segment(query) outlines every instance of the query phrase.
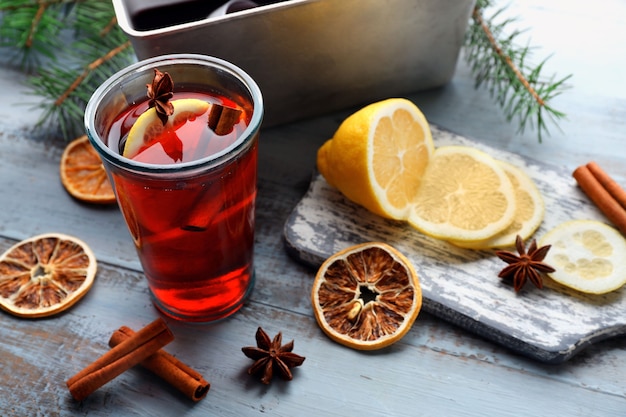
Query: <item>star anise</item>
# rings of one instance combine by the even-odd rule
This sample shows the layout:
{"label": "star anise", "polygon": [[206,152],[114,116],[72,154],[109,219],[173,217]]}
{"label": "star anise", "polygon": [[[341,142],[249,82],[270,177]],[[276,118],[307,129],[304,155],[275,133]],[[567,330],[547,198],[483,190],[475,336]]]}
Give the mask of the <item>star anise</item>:
{"label": "star anise", "polygon": [[152,84],[147,84],[147,93],[149,100],[149,108],[155,107],[157,115],[165,126],[169,116],[173,114],[174,108],[170,100],[173,96],[173,91],[174,85],[171,76],[166,72],[164,73],[155,68],[155,73]]}
{"label": "star anise", "polygon": [[292,352],[294,345],[293,340],[282,346],[282,335],[280,332],[271,340],[266,332],[260,326],[256,333],[256,339],[257,347],[243,347],[242,350],[245,355],[255,361],[253,365],[247,371],[249,375],[261,375],[261,382],[269,385],[275,370],[286,380],[292,380],[293,376],[290,368],[299,366],[304,362],[305,358]]}
{"label": "star anise", "polygon": [[519,255],[506,251],[496,251],[496,254],[500,259],[509,264],[497,275],[502,278],[512,278],[515,291],[519,292],[528,279],[538,288],[543,288],[543,280],[540,273],[555,272],[554,268],[542,262],[550,249],[551,245],[546,245],[538,248],[535,240],[532,241],[527,252],[521,236],[516,236],[516,248]]}

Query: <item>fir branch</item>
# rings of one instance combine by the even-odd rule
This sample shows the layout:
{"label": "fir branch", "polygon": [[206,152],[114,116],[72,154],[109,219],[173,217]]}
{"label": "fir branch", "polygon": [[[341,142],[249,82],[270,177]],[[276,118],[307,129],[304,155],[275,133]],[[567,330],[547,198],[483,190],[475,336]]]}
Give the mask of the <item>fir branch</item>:
{"label": "fir branch", "polygon": [[133,61],[134,55],[130,42],[115,23],[111,2],[100,0],[91,0],[75,4],[72,17],[76,41],[71,44],[65,59],[56,61],[41,68],[38,74],[29,80],[34,94],[42,98],[38,106],[44,110],[37,126],[51,126],[57,128],[65,139],[69,140],[83,133],[84,129],[83,123],[84,109],[94,90],[110,76]]}
{"label": "fir branch", "polygon": [[80,86],[84,82],[88,75],[106,62],[112,59],[117,55],[123,52],[123,51],[131,46],[130,41],[126,41],[125,43],[116,47],[94,61],[88,64],[81,74],[78,75],[71,84],[54,102],[54,106],[62,106],[63,104]]}
{"label": "fir branch", "polygon": [[17,61],[22,68],[29,70],[39,67],[41,56],[52,60],[58,51],[62,44],[59,39],[65,26],[68,7],[73,3],[68,0],[0,0],[0,12],[3,18],[0,24],[0,47],[10,47],[12,52],[17,56]]}
{"label": "fir branch", "polygon": [[565,114],[555,109],[548,104],[550,100],[561,94],[570,75],[556,81],[553,76],[545,80],[542,73],[547,58],[534,67],[527,62],[530,55],[530,47],[519,47],[515,42],[522,32],[514,31],[507,36],[505,32],[515,20],[506,19],[499,23],[495,22],[505,9],[499,9],[489,18],[485,18],[484,10],[492,5],[490,0],[478,0],[472,14],[473,24],[469,27],[466,38],[467,53],[466,58],[474,75],[477,88],[484,83],[503,110],[508,122],[517,117],[519,121],[519,133],[523,132],[528,124],[536,128],[539,142],[541,142],[543,133],[549,133],[546,121],[546,116],[558,126],[558,120],[564,118]]}

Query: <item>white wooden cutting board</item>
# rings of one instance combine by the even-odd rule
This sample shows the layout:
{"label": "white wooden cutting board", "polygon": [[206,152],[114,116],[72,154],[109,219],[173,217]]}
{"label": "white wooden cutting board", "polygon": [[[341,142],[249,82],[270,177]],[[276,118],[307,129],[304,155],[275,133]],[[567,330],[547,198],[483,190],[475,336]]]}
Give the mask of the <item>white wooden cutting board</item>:
{"label": "white wooden cutting board", "polygon": [[[497,258],[492,250],[478,251],[458,248],[448,243],[427,237],[402,222],[387,220],[373,214],[346,199],[316,172],[307,193],[295,208],[285,224],[284,235],[288,251],[301,262],[317,267],[330,255],[348,246],[367,241],[383,241],[395,246],[411,260],[418,273],[424,297],[424,310],[522,354],[543,362],[558,363],[567,360],[593,342],[626,333],[626,297],[623,289],[601,296],[585,295],[563,287],[547,278],[543,291],[529,283],[517,295],[511,285],[498,278],[497,274],[506,264]],[[538,239],[549,230],[562,222],[575,219],[591,219],[607,221],[577,186],[570,172],[473,142],[466,138],[432,126],[434,146],[453,145],[467,145],[477,147],[499,159],[507,161],[523,169],[535,182],[544,197],[545,207],[544,221],[533,237]]]}

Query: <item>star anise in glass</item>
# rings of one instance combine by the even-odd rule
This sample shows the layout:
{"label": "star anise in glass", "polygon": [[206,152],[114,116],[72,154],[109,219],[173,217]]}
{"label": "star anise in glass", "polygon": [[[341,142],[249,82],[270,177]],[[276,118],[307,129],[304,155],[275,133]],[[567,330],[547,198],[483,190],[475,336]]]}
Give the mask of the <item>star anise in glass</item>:
{"label": "star anise in glass", "polygon": [[543,288],[543,280],[540,273],[555,272],[554,268],[542,262],[550,249],[551,245],[546,245],[538,248],[534,239],[526,251],[522,237],[518,235],[516,238],[516,248],[519,255],[506,251],[496,251],[496,254],[500,259],[509,264],[497,276],[508,279],[512,278],[515,291],[519,292],[527,281],[529,280],[539,289]]}
{"label": "star anise in glass", "polygon": [[155,107],[157,115],[165,126],[169,116],[173,114],[174,108],[170,100],[173,96],[174,83],[170,75],[166,72],[164,73],[155,68],[155,73],[152,84],[147,84],[147,93],[149,100],[149,108]]}
{"label": "star anise in glass", "polygon": [[282,335],[280,332],[271,340],[267,333],[259,326],[256,333],[256,339],[257,347],[243,347],[242,350],[245,355],[255,361],[253,365],[247,371],[249,375],[261,375],[261,383],[269,384],[275,371],[279,373],[282,378],[286,380],[292,380],[293,376],[290,368],[299,366],[304,362],[305,358],[292,352],[294,345],[293,340],[282,346]]}

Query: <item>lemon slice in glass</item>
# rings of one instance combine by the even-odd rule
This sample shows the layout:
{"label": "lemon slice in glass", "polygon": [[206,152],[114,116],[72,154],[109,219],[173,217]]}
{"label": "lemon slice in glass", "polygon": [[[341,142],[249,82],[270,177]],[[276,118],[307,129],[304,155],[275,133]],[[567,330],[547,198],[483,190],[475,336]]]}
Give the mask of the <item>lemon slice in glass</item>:
{"label": "lemon slice in glass", "polygon": [[131,128],[124,146],[123,156],[129,158],[133,158],[144,149],[162,138],[164,132],[168,129],[173,129],[191,118],[197,117],[207,112],[212,104],[202,100],[189,98],[185,99],[174,100],[171,102],[174,108],[173,114],[169,116],[168,120],[164,126],[158,116],[155,108],[151,108],[141,114]]}

